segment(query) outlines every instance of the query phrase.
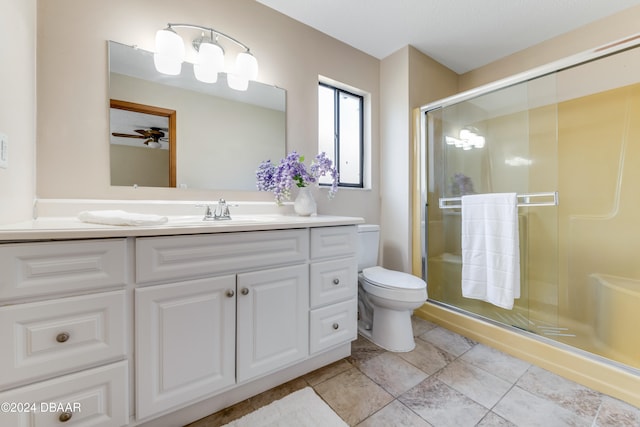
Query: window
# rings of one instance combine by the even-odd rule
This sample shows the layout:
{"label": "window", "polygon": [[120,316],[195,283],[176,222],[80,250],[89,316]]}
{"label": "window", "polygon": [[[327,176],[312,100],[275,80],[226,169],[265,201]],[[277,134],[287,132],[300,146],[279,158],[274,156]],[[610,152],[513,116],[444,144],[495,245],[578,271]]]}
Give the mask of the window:
{"label": "window", "polygon": [[[363,149],[364,145],[363,128],[363,96],[355,94],[340,88],[324,83],[320,83],[318,95],[319,101],[319,151],[324,152],[332,159],[339,172],[339,186],[363,188]],[[321,184],[331,182],[326,178],[320,180]]]}

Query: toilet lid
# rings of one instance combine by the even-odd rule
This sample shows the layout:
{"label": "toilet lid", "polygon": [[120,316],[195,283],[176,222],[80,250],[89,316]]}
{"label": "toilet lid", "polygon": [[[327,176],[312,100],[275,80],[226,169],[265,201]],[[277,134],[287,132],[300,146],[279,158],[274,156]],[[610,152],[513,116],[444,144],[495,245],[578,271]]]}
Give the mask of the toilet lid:
{"label": "toilet lid", "polygon": [[426,283],[422,279],[407,273],[386,269],[379,266],[367,268],[361,272],[366,281],[374,285],[385,288],[410,289],[415,289],[417,290],[426,288]]}

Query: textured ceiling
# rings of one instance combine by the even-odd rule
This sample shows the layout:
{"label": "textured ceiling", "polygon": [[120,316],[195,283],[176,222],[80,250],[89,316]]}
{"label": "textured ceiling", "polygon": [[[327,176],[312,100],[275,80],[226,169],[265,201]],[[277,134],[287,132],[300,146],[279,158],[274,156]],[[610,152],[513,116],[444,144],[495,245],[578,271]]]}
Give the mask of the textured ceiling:
{"label": "textured ceiling", "polygon": [[589,23],[636,5],[640,5],[640,0],[256,0],[259,2],[375,57],[382,59],[406,45],[412,46],[458,73],[466,72]]}

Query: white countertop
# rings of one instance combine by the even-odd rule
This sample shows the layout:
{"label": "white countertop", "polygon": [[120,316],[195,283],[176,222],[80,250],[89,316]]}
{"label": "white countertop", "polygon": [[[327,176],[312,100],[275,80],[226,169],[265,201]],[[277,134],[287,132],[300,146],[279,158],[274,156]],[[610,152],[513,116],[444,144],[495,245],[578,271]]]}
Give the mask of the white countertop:
{"label": "white countertop", "polygon": [[284,229],[347,225],[363,224],[365,219],[357,217],[318,215],[304,217],[295,215],[265,214],[232,216],[232,220],[210,221],[204,221],[197,215],[181,216],[168,216],[169,221],[163,225],[143,226],[116,226],[86,223],[81,221],[75,217],[44,217],[33,220],[10,224],[0,225],[0,242],[59,239],[104,238],[173,235],[250,231]]}

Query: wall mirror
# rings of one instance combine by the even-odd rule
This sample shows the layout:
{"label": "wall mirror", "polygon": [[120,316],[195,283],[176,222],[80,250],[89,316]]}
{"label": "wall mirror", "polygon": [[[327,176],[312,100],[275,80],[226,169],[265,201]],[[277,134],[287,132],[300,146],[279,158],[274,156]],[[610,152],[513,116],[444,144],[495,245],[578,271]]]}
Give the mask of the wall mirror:
{"label": "wall mirror", "polygon": [[[247,91],[238,91],[228,88],[225,74],[221,73],[216,84],[200,83],[193,75],[193,64],[184,62],[179,76],[162,75],[155,70],[152,53],[109,40],[109,97],[111,102],[109,139],[110,143],[111,185],[169,187],[226,190],[255,190],[255,171],[262,160],[270,159],[276,161],[285,156],[286,148],[286,90],[251,80]],[[117,108],[121,104],[139,106],[142,110]],[[173,112],[170,126],[167,112]],[[166,159],[148,162],[150,157]],[[160,114],[150,113],[146,110],[165,112]]]}

